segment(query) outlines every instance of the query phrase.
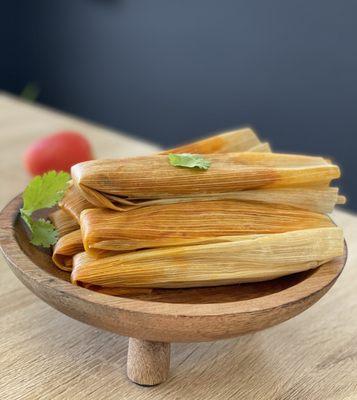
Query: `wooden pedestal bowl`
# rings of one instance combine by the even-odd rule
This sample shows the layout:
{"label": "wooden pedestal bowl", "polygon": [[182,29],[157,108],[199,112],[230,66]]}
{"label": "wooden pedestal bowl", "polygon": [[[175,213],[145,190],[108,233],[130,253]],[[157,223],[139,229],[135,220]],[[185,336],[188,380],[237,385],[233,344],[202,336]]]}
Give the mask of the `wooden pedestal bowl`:
{"label": "wooden pedestal bowl", "polygon": [[69,274],[58,270],[52,263],[50,254],[30,244],[23,224],[19,216],[19,209],[23,203],[19,195],[7,205],[0,215],[0,244],[5,257],[14,274],[35,294],[53,307],[71,317],[91,325],[129,337],[127,368],[128,377],[134,382],[144,385],[153,385],[163,382],[167,377],[169,370],[171,342],[191,342],[212,341],[236,336],[270,327],[289,319],[304,311],[322,297],[336,281],[345,264],[347,250],[344,255],[313,270],[266,282],[209,288],[157,290],[151,294],[116,297],[98,293],[72,285],[69,281]]}

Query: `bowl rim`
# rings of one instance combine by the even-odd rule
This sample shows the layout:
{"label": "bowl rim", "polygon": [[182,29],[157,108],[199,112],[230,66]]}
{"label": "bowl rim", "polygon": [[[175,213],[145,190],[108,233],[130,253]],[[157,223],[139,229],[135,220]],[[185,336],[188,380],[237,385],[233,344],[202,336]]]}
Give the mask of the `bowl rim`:
{"label": "bowl rim", "polygon": [[[250,313],[270,311],[306,300],[329,287],[336,281],[345,266],[347,258],[347,247],[346,242],[344,255],[324,264],[315,270],[308,278],[280,291],[264,296],[239,301],[214,303],[194,304],[155,302],[139,298],[116,297],[94,292],[72,284],[48,273],[38,266],[24,253],[16,239],[14,225],[19,214],[19,210],[22,204],[22,197],[20,193],[4,207],[0,214],[0,246],[5,258],[15,273],[25,274],[27,278],[54,291],[60,296],[67,295],[82,301],[105,307],[111,307],[119,311],[131,312],[149,315],[156,315],[172,317],[227,317]],[[236,303],[236,310],[232,313],[232,307]],[[312,281],[312,285],[306,285],[307,280]]]}

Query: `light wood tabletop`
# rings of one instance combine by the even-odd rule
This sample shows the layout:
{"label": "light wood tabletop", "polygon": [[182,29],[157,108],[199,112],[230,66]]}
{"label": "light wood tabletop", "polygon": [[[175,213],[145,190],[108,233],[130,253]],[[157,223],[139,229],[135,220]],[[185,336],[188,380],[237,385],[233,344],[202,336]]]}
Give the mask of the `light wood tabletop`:
{"label": "light wood tabletop", "polygon": [[[2,258],[0,268],[0,398],[5,400],[20,399],[58,399],[85,400],[136,399],[193,399],[295,400],[305,399],[348,400],[357,399],[357,269],[357,216],[338,209],[332,217],[344,229],[349,249],[349,259],[344,271],[335,285],[327,295],[309,310],[287,322],[264,331],[228,340],[199,344],[173,344],[171,376],[164,384],[154,387],[140,387],[130,382],[125,375],[127,344],[127,338],[100,330],[71,319],[55,310],[37,298],[16,279]],[[34,139],[59,130],[72,129],[86,134],[93,144],[97,157],[148,154],[156,150],[156,146],[46,108],[32,105],[2,93],[0,97],[0,174],[2,185],[0,201],[2,207],[24,188],[29,178],[23,170],[21,156],[25,149]]]}

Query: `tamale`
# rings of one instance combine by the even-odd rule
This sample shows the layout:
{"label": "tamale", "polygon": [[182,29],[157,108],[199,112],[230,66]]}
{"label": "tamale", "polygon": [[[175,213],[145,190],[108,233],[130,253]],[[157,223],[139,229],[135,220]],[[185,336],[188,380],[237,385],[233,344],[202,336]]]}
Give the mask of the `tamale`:
{"label": "tamale", "polygon": [[[147,200],[136,203],[132,202],[130,206],[122,206],[122,210],[126,211],[138,208],[155,205],[168,204],[172,204],[182,202],[189,202],[197,200],[202,201],[230,200],[245,201],[254,201],[266,203],[278,204],[292,206],[298,208],[321,213],[331,213],[336,204],[345,204],[346,200],[345,197],[338,194],[339,189],[334,187],[317,186],[314,187],[280,188],[276,189],[252,190],[239,191],[231,193],[223,193],[212,195],[190,195],[190,197],[179,197],[167,199]],[[108,199],[112,199],[115,203],[116,196],[107,195]]]}
{"label": "tamale", "polygon": [[336,204],[340,204],[341,205],[346,204],[347,200],[347,198],[346,197],[342,195],[338,195],[337,199]]}
{"label": "tamale", "polygon": [[267,142],[262,142],[252,147],[247,151],[252,152],[272,152],[270,144]]}
{"label": "tamale", "polygon": [[76,186],[86,200],[98,207],[122,210],[127,206],[139,204],[148,199],[165,199],[181,197],[191,197],[197,195],[213,196],[217,194],[232,193],[244,190],[283,188],[306,186],[316,186],[327,187],[332,180],[341,176],[338,166],[329,163],[321,157],[316,157],[270,153],[261,153],[248,152],[206,155],[212,166],[207,171],[188,168],[179,168],[171,166],[166,155],[159,155],[113,160],[97,160],[81,163],[72,167],[72,177]]}
{"label": "tamale", "polygon": [[179,288],[224,285],[245,282],[252,282],[268,280],[314,268],[329,260],[342,255],[344,247],[342,229],[335,227],[325,228],[309,229],[284,233],[236,237],[227,242],[222,243],[187,246],[182,246],[149,250],[143,250],[117,255],[96,260],[87,255],[83,258],[75,259],[71,277],[72,282],[76,284],[90,284],[105,287],[138,287],[161,288]]}
{"label": "tamale", "polygon": [[51,213],[49,216],[50,221],[52,222],[59,234],[59,238],[69,233],[79,229],[79,226],[77,220],[75,219],[70,215],[66,212],[60,209]]}
{"label": "tamale", "polygon": [[57,242],[54,247],[53,252],[52,259],[56,266],[62,270],[67,271],[72,271],[72,259],[74,255],[84,250],[80,229],[79,229],[61,237]]}
{"label": "tamale", "polygon": [[[63,236],[58,240],[53,249],[52,258],[53,262],[61,269],[65,271],[71,271],[73,263],[73,256],[79,253],[84,251],[84,248],[80,229],[76,230]],[[96,251],[96,258],[111,256],[116,254],[119,252],[113,251],[101,250]]]}
{"label": "tamale", "polygon": [[[235,152],[250,151],[251,148],[261,145],[260,141],[254,131],[250,128],[244,128],[236,130],[220,133],[198,141],[164,151],[158,154],[181,153],[196,153],[203,154],[222,153]],[[264,149],[268,149],[265,145]]]}
{"label": "tamale", "polygon": [[81,214],[80,222],[84,247],[90,255],[95,256],[104,250],[119,251],[130,251],[139,249],[216,242],[218,237],[274,233],[335,226],[326,215],[303,210],[288,206],[281,206],[256,202],[246,202],[229,200],[207,201],[200,201],[196,201],[150,206],[142,208],[133,209],[125,213],[99,208],[84,210]]}
{"label": "tamale", "polygon": [[[136,287],[132,288],[128,287],[102,287],[97,285],[85,284],[86,283],[79,285],[87,289],[100,293],[115,296],[149,294],[154,290],[149,288]],[[87,262],[88,259],[90,259],[86,252],[80,252],[73,256],[74,263],[78,263],[76,264]]]}
{"label": "tamale", "polygon": [[59,206],[61,209],[70,215],[79,223],[79,219],[81,211],[88,208],[93,208],[93,204],[87,201],[80,193],[76,187],[72,184],[67,190],[62,200],[60,201]]}

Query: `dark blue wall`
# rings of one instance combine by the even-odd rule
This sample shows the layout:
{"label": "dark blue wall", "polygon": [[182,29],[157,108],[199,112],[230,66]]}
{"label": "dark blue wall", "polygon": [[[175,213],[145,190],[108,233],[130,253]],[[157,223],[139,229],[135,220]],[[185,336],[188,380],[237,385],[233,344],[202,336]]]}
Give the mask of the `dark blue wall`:
{"label": "dark blue wall", "polygon": [[357,189],[354,183],[357,140],[357,1],[322,0],[298,1],[274,0],[267,1],[207,0],[142,0],[133,1],[97,0],[57,1],[36,0],[3,2],[0,20],[6,42],[2,46],[0,87],[17,92],[29,81],[37,81],[42,89],[40,101],[76,114],[134,133],[165,145],[172,145],[212,131],[251,123],[263,137],[270,140],[276,150],[284,151],[314,153],[331,156],[342,165],[344,173],[344,190],[350,198],[349,206],[357,210]]}

